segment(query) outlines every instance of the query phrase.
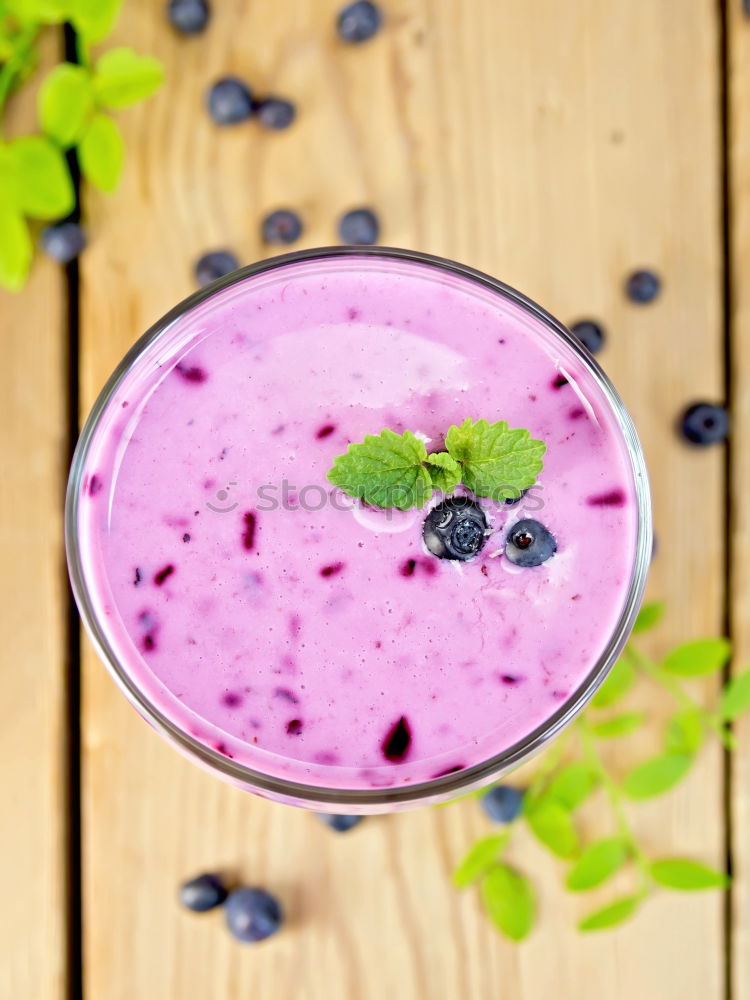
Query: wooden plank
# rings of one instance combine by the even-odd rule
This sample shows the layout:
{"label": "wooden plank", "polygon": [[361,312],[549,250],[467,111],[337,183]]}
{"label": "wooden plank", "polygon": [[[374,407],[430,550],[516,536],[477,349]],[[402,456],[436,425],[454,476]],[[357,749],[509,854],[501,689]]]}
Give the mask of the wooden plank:
{"label": "wooden plank", "polygon": [[[361,48],[337,46],[332,27],[338,0],[297,0],[293,9],[234,0],[217,6],[207,35],[188,41],[173,38],[151,0],[132,0],[121,19],[117,41],[159,54],[168,64],[168,86],[155,100],[122,116],[130,157],[123,186],[113,200],[87,199],[93,244],[83,263],[83,386],[87,405],[120,355],[149,323],[191,288],[191,262],[205,249],[229,246],[248,262],[265,253],[257,234],[261,214],[282,204],[300,208],[308,224],[303,245],[331,243],[338,213],[359,203],[373,204],[383,216],[383,242],[417,247],[474,263],[520,287],[566,319],[592,314],[606,321],[610,341],[602,357],[638,420],[651,462],[661,554],[654,565],[652,591],[671,605],[658,644],[720,630],[723,508],[721,452],[687,450],[674,435],[675,413],[694,396],[718,397],[722,386],[717,18],[713,0],[685,0],[678,6],[639,0],[617,7],[595,0],[562,6],[553,0],[475,0],[469,13],[462,0],[392,0],[384,35]],[[388,995],[436,999],[562,996],[585,1000],[668,1000],[723,997],[721,899],[660,894],[636,921],[610,937],[579,938],[571,926],[588,904],[562,896],[559,867],[530,845],[518,848],[517,861],[534,874],[543,899],[541,929],[519,949],[495,936],[470,893],[458,898],[449,885],[448,872],[472,839],[488,829],[474,803],[370,821],[348,838],[332,838],[313,818],[228,789],[179,758],[135,717],[91,654],[85,669],[85,961],[89,992],[107,998],[259,995],[271,999],[375,1000]],[[189,872],[219,866],[279,890],[291,914],[291,925],[274,943],[256,950],[237,948],[220,927],[220,916],[199,919],[177,911],[174,886]],[[685,786],[660,802],[637,809],[637,828],[649,850],[678,852],[721,863],[721,755],[712,748]],[[217,131],[201,107],[207,84],[225,72],[247,77],[259,90],[286,93],[299,102],[299,121],[288,133],[267,136],[253,126]],[[648,309],[629,305],[621,292],[625,273],[641,264],[657,267],[666,282],[663,297]],[[669,711],[669,702],[648,694],[655,718]],[[653,733],[634,746],[639,757],[657,744]]]}
{"label": "wooden plank", "polygon": [[[0,484],[0,544],[3,554],[3,572],[0,576],[0,601],[5,625],[0,655],[0,703],[3,707],[3,724],[0,728],[0,785],[3,789],[4,818],[0,830],[0,881],[6,892],[0,915],[3,958],[0,962],[0,996],[52,1000],[63,996],[66,978],[66,787],[67,739],[65,626],[67,593],[64,563],[61,513],[67,460],[67,319],[63,278],[58,266],[39,258],[24,291],[15,295],[0,290],[0,339],[3,345],[3,363],[0,367],[0,452],[3,462]],[[8,105],[8,136],[30,133],[36,128],[34,83]],[[45,38],[42,65],[49,65],[55,53],[56,39]]]}
{"label": "wooden plank", "polygon": [[[750,491],[750,296],[747,263],[750,252],[750,59],[750,17],[739,3],[729,3],[728,8],[729,87],[729,169],[731,224],[730,232],[731,288],[731,388],[733,431],[731,441],[732,480],[732,590],[730,596],[731,631],[735,647],[734,671],[750,667],[750,508],[747,503]],[[747,716],[734,726],[740,746],[733,759],[731,773],[733,878],[732,907],[733,926],[731,963],[734,1000],[750,1000],[750,720]]]}

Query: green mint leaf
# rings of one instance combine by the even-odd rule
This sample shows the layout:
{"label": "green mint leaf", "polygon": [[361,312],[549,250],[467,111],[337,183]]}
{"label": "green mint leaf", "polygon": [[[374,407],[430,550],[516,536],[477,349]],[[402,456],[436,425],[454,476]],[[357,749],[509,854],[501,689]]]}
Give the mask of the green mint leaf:
{"label": "green mint leaf", "polygon": [[672,715],[668,721],[665,734],[665,749],[670,753],[681,754],[690,756],[696,753],[702,745],[705,733],[702,715],[698,708],[687,708]]}
{"label": "green mint leaf", "polygon": [[87,179],[105,193],[110,193],[117,187],[122,171],[125,152],[121,133],[115,121],[108,114],[98,113],[92,119],[81,140],[79,147],[79,154],[82,172]]}
{"label": "green mint leaf", "polygon": [[645,632],[657,625],[664,615],[665,607],[664,602],[658,601],[644,604],[641,608],[639,612],[633,627],[633,632],[636,634]]}
{"label": "green mint leaf", "polygon": [[593,697],[591,703],[593,707],[602,708],[608,707],[622,698],[634,684],[636,677],[636,672],[631,662],[624,655],[614,664],[605,680]]}
{"label": "green mint leaf", "polygon": [[626,861],[629,855],[627,846],[621,837],[615,836],[598,841],[585,848],[568,873],[565,883],[568,889],[575,892],[586,891],[600,885],[618,871]]}
{"label": "green mint leaf", "polygon": [[632,895],[620,899],[594,912],[578,924],[579,931],[588,932],[606,929],[621,924],[634,915],[642,899],[642,895]]}
{"label": "green mint leaf", "polygon": [[74,190],[64,155],[58,147],[48,139],[40,136],[21,137],[13,141],[9,148],[15,162],[18,180],[18,207],[23,214],[39,219],[54,220],[69,214],[75,206]]}
{"label": "green mint leaf", "polygon": [[520,941],[527,937],[533,927],[536,914],[535,896],[531,883],[524,875],[504,864],[500,864],[491,870],[482,881],[481,896],[486,912],[494,924],[505,936],[514,941]]}
{"label": "green mint leaf", "polygon": [[561,804],[565,809],[572,811],[582,804],[596,786],[598,780],[596,775],[586,762],[574,761],[561,769],[551,781],[544,794],[543,798],[549,798]]}
{"label": "green mint leaf", "polygon": [[514,497],[534,484],[543,466],[542,459],[547,446],[541,441],[532,439],[526,429],[510,429],[503,420],[490,425],[486,420],[473,421],[468,417],[460,426],[454,425],[449,428],[446,437],[446,447],[451,456],[462,465],[462,477],[464,484],[478,496],[490,497],[498,501]]}
{"label": "green mint leaf", "polygon": [[541,799],[531,802],[525,811],[525,815],[530,828],[539,841],[558,857],[570,858],[578,851],[578,837],[570,811],[559,802],[545,795]]}
{"label": "green mint leaf", "polygon": [[109,35],[113,28],[122,4],[122,0],[70,0],[69,5],[71,9],[70,16],[76,28],[88,43],[96,43]]}
{"label": "green mint leaf", "polygon": [[689,642],[679,646],[666,656],[662,665],[663,669],[669,673],[684,677],[698,677],[712,673],[722,668],[726,663],[730,654],[730,643],[725,639],[706,639]]}
{"label": "green mint leaf", "polygon": [[164,78],[163,63],[152,57],[139,55],[128,47],[118,47],[104,53],[96,63],[94,78],[94,89],[96,101],[99,106],[110,109],[119,109],[135,103],[148,96],[158,89]]}
{"label": "green mint leaf", "polygon": [[64,63],[55,67],[47,76],[41,86],[38,97],[38,113],[43,130],[64,148],[70,147],[80,136],[92,106],[93,99],[90,76],[85,67]]}
{"label": "green mint leaf", "polygon": [[666,753],[645,761],[633,769],[624,779],[623,788],[626,794],[633,799],[644,799],[662,794],[679,782],[689,770],[692,763],[692,757],[684,754]]}
{"label": "green mint leaf", "polygon": [[27,224],[22,215],[11,205],[0,200],[0,285],[11,291],[19,291],[24,284],[32,261],[33,248]]}
{"label": "green mint leaf", "polygon": [[444,493],[450,493],[457,487],[461,480],[461,469],[457,462],[446,452],[428,454],[426,460],[430,477],[434,489]]}
{"label": "green mint leaf", "polygon": [[700,863],[689,860],[671,859],[652,862],[650,867],[651,873],[655,881],[666,887],[677,890],[693,891],[720,888],[725,888],[729,885],[730,879],[724,872],[717,871]]}
{"label": "green mint leaf", "polygon": [[423,464],[427,457],[424,443],[408,431],[401,435],[385,428],[378,436],[366,436],[363,443],[350,444],[345,454],[336,457],[327,477],[330,482],[351,496],[360,498],[373,506],[403,510],[423,506],[432,494],[432,481]]}
{"label": "green mint leaf", "polygon": [[465,888],[482,876],[494,865],[509,842],[511,833],[508,831],[501,834],[489,836],[479,840],[469,850],[453,874],[453,885],[458,888]]}
{"label": "green mint leaf", "polygon": [[622,713],[602,722],[592,725],[592,733],[599,739],[605,740],[618,738],[629,734],[641,727],[646,722],[646,715],[641,712],[634,711]]}
{"label": "green mint leaf", "polygon": [[726,721],[733,721],[750,708],[750,670],[746,670],[730,680],[721,695],[719,703],[719,716]]}

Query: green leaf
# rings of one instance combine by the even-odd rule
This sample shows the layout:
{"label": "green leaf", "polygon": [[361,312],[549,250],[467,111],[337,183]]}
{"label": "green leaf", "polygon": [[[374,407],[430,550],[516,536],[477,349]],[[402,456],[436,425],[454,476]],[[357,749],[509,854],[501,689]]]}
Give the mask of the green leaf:
{"label": "green leaf", "polygon": [[653,628],[662,619],[665,609],[665,605],[663,601],[645,603],[641,608],[639,612],[633,627],[633,632],[637,634],[645,632]]}
{"label": "green leaf", "polygon": [[38,102],[39,115],[43,130],[66,149],[74,143],[82,131],[91,108],[93,99],[90,76],[85,67],[64,63],[55,67],[46,77],[39,91]]}
{"label": "green leaf", "polygon": [[598,739],[613,739],[627,735],[641,727],[646,722],[646,715],[641,712],[634,711],[622,713],[602,722],[592,725],[592,732]]}
{"label": "green leaf", "polygon": [[621,838],[615,836],[598,841],[585,848],[568,873],[566,880],[566,887],[572,891],[585,891],[598,886],[620,869],[627,859],[629,854],[627,846]]}
{"label": "green leaf", "polygon": [[610,706],[620,699],[630,690],[636,679],[636,672],[630,660],[623,655],[614,665],[598,691],[594,695],[591,703],[593,707],[602,708]]}
{"label": "green leaf", "polygon": [[451,493],[461,481],[461,469],[457,462],[446,452],[427,454],[426,462],[428,466],[427,470],[431,478],[434,489],[444,493]]}
{"label": "green leaf", "polygon": [[350,444],[345,454],[336,457],[327,475],[328,480],[350,496],[357,497],[374,506],[404,510],[423,506],[432,494],[432,484],[429,474],[422,464],[427,458],[424,443],[408,431],[401,435],[385,428],[378,436],[366,436],[363,443]]}
{"label": "green leaf", "polygon": [[530,803],[525,813],[527,821],[534,835],[551,851],[558,856],[564,858],[572,857],[578,849],[578,837],[570,811],[558,801],[546,795],[540,799]]}
{"label": "green leaf", "polygon": [[697,640],[681,645],[667,655],[662,664],[663,669],[669,673],[684,677],[697,677],[712,673],[722,668],[726,663],[730,654],[730,643],[725,639],[711,639]]}
{"label": "green leaf", "polygon": [[719,715],[723,720],[731,721],[737,718],[750,708],[750,670],[746,670],[730,680],[721,695],[719,703]]}
{"label": "green leaf", "polygon": [[118,109],[132,104],[150,95],[160,87],[164,77],[163,63],[152,57],[139,55],[128,47],[119,47],[110,50],[102,55],[96,64],[94,79],[94,87],[97,104],[110,109]]}
{"label": "green leaf", "polygon": [[81,141],[79,148],[79,154],[82,172],[87,179],[102,191],[109,193],[115,189],[121,176],[124,159],[124,143],[119,128],[113,119],[107,114],[99,113],[94,116]]}
{"label": "green leaf", "polygon": [[526,429],[510,429],[503,420],[490,425],[485,419],[474,422],[469,417],[460,426],[454,425],[449,428],[446,437],[446,447],[451,456],[462,465],[462,477],[464,484],[478,496],[491,497],[498,501],[512,498],[533,485],[542,469],[546,445],[541,441],[532,439]]}
{"label": "green leaf", "polygon": [[500,864],[490,871],[482,882],[481,893],[484,906],[491,920],[505,936],[514,941],[520,941],[529,935],[535,921],[536,907],[533,887],[524,875],[504,864]]}
{"label": "green leaf", "polygon": [[465,888],[487,872],[497,861],[499,856],[507,845],[510,839],[510,831],[501,834],[489,836],[479,840],[469,850],[453,874],[453,884],[458,888]]}
{"label": "green leaf", "polygon": [[544,798],[548,797],[558,802],[570,811],[575,810],[588,796],[597,784],[597,776],[585,762],[575,761],[562,768],[552,780],[544,793]]}
{"label": "green leaf", "polygon": [[72,0],[69,4],[71,8],[71,18],[76,28],[84,37],[87,42],[92,43],[99,42],[111,32],[119,13],[123,0]]}
{"label": "green leaf", "polygon": [[692,763],[692,758],[686,754],[666,753],[645,761],[633,769],[626,777],[623,783],[623,789],[628,796],[634,799],[644,799],[662,794],[679,782],[689,769]]}
{"label": "green leaf", "polygon": [[696,708],[688,708],[675,713],[668,721],[665,736],[665,749],[670,753],[680,754],[689,756],[697,753],[703,743],[704,735],[704,727],[701,712]]}
{"label": "green leaf", "polygon": [[605,929],[621,924],[634,915],[642,899],[641,895],[632,895],[620,899],[594,912],[580,922],[578,926],[580,931],[587,932]]}
{"label": "green leaf", "polygon": [[11,291],[19,291],[24,284],[32,261],[33,248],[27,224],[22,215],[11,205],[0,200],[0,285]]}
{"label": "green leaf", "polygon": [[46,138],[38,136],[17,138],[9,147],[17,168],[18,184],[18,206],[24,214],[40,219],[53,220],[69,214],[75,206],[75,193],[64,155],[56,145]]}
{"label": "green leaf", "polygon": [[715,870],[700,863],[689,860],[675,859],[656,861],[651,864],[651,873],[656,882],[666,887],[677,890],[692,891],[728,887],[730,880],[726,874]]}

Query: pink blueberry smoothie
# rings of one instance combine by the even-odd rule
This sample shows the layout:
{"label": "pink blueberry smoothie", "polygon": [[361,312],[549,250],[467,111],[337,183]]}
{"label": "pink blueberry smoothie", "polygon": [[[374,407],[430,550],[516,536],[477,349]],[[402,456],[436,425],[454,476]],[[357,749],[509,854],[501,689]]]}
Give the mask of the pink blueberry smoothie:
{"label": "pink blueberry smoothie", "polygon": [[[590,363],[528,307],[460,274],[410,260],[355,255],[294,261],[238,281],[180,314],[134,359],[105,405],[87,449],[78,508],[79,554],[89,603],[105,641],[124,674],[157,711],[198,742],[257,772],[311,786],[354,790],[404,787],[472,767],[525,740],[564,706],[599,662],[619,626],[632,584],[639,526],[633,458],[611,403]],[[426,508],[402,512],[373,509],[340,494],[325,479],[335,457],[370,433],[411,430],[433,451],[442,450],[446,430],[470,417],[526,429],[548,446],[539,480],[517,503],[481,501],[489,527],[486,542],[475,557],[463,562],[435,557],[423,543]],[[523,518],[543,524],[557,548],[541,565],[524,568],[506,557],[506,538]]]}

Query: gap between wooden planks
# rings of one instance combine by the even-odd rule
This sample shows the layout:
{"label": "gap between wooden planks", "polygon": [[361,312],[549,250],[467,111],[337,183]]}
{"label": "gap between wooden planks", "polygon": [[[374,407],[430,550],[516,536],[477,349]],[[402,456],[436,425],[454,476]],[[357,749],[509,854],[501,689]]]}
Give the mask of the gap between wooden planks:
{"label": "gap between wooden planks", "polygon": [[[747,274],[750,257],[750,14],[744,12],[742,3],[728,3],[727,8],[728,55],[728,136],[729,140],[730,278],[731,392],[733,429],[731,440],[732,488],[730,626],[735,648],[734,670],[750,667],[750,281]],[[735,726],[740,746],[732,761],[730,787],[732,826],[731,849],[733,868],[731,956],[732,1000],[750,1000],[750,720],[747,716]]]}
{"label": "gap between wooden planks", "polygon": [[[121,19],[116,40],[166,59],[167,87],[150,104],[121,116],[130,155],[122,188],[113,199],[87,198],[92,245],[83,262],[82,373],[84,405],[90,404],[109,371],[144,328],[191,288],[191,263],[203,250],[228,246],[248,261],[264,255],[257,228],[263,212],[286,204],[301,210],[308,224],[304,245],[331,243],[340,211],[370,203],[383,215],[383,241],[445,254],[486,269],[537,298],[567,321],[589,314],[604,320],[610,335],[602,361],[624,394],[642,433],[653,475],[659,548],[650,592],[668,600],[671,613],[656,645],[720,630],[723,599],[723,460],[720,451],[690,452],[674,438],[674,415],[695,397],[719,398],[722,387],[718,14],[711,0],[657,4],[635,0],[623,9],[595,0],[563,5],[552,1],[474,0],[400,0],[387,3],[388,29],[365,47],[344,49],[332,37],[337,0],[298,0],[293,7],[237,1],[216,5],[208,33],[190,41],[174,38],[151,0],[130,0]],[[659,895],[634,923],[609,936],[580,938],[571,927],[589,903],[562,895],[559,866],[530,846],[519,849],[515,860],[534,874],[542,899],[540,928],[520,949],[497,938],[470,893],[459,897],[449,886],[449,870],[473,838],[488,830],[474,803],[370,821],[348,838],[332,838],[314,819],[225,788],[178,757],[136,718],[89,651],[85,667],[84,715],[85,975],[91,997],[126,998],[238,997],[251,991],[268,999],[378,1000],[385,995],[432,1000],[563,997],[578,1000],[722,999],[724,939],[720,896]],[[239,949],[212,916],[200,921],[176,909],[175,886],[186,874],[217,865],[279,890],[293,919],[283,935],[258,950]],[[722,755],[711,748],[684,787],[635,813],[647,848],[722,863]],[[299,102],[299,120],[287,134],[268,135],[251,126],[218,132],[203,113],[203,93],[212,79],[231,72],[246,77],[261,91],[277,91]],[[665,276],[665,295],[648,310],[626,304],[620,286],[629,268],[651,265]],[[629,745],[635,759],[656,748],[654,734]],[[672,707],[657,697],[650,709],[659,718]]]}
{"label": "gap between wooden planks", "polygon": [[[0,828],[0,882],[4,890],[0,911],[0,997],[56,1000],[64,995],[67,979],[67,735],[66,648],[67,593],[62,533],[62,508],[68,451],[67,370],[67,320],[64,278],[58,265],[39,258],[22,293],[14,295],[0,290],[0,338],[4,349],[0,375],[2,474],[0,478],[0,534],[3,556],[0,590],[4,626],[0,657],[0,704],[4,716],[0,734],[0,785],[3,791],[4,816]],[[35,131],[36,79],[10,100],[4,122],[6,138]],[[58,59],[59,39],[49,30],[41,44],[40,72]]]}

